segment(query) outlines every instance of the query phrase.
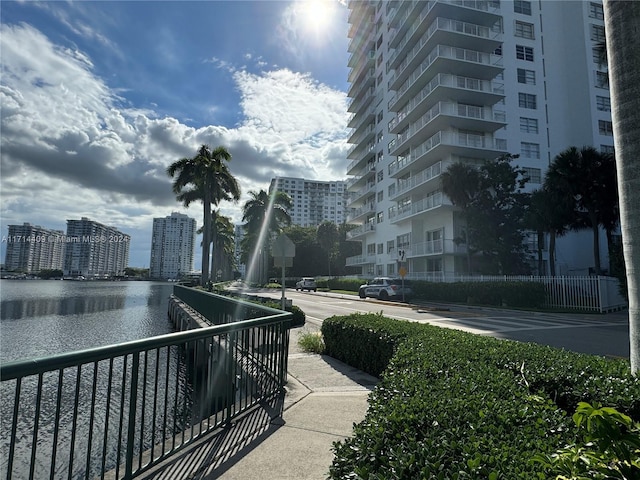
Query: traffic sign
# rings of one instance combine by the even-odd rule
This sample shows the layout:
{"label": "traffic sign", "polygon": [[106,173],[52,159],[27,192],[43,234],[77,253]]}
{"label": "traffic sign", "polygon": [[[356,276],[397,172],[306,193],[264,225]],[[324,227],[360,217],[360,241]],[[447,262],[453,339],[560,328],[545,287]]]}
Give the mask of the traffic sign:
{"label": "traffic sign", "polygon": [[284,234],[280,234],[274,242],[272,246],[271,251],[273,257],[291,257],[289,258],[295,257],[295,244]]}
{"label": "traffic sign", "polygon": [[407,273],[407,269],[403,266],[401,266],[398,272],[400,276],[400,277],[404,278],[405,277]]}

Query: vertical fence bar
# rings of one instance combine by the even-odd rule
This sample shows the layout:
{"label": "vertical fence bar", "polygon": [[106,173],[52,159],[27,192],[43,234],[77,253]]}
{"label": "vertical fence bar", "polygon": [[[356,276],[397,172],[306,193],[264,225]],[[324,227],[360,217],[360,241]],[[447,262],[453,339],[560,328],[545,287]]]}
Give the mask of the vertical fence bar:
{"label": "vertical fence bar", "polygon": [[98,366],[98,362],[94,362],[94,369],[92,387],[91,404],[90,408],[89,429],[89,437],[88,437],[85,473],[85,478],[89,479],[91,463],[91,453],[92,447],[93,433],[95,410],[96,394],[97,388]]}
{"label": "vertical fence bar", "polygon": [[135,425],[137,402],[138,379],[140,354],[139,352],[135,352],[132,356],[131,382],[129,402],[129,413],[127,432],[127,445],[125,462],[125,477],[129,479],[132,475],[133,469],[133,462],[135,438]]}
{"label": "vertical fence bar", "polygon": [[57,452],[60,416],[62,394],[63,376],[64,369],[59,369],[58,374],[57,390],[56,399],[56,410],[54,422],[54,429],[52,445],[52,453],[50,471],[50,480],[54,480],[55,476],[55,467]]}
{"label": "vertical fence bar", "polygon": [[36,459],[37,445],[41,403],[42,395],[43,374],[41,372],[38,376],[35,411],[34,418],[34,423],[32,439],[32,448],[30,466],[29,478],[34,478]]}
{"label": "vertical fence bar", "polygon": [[76,371],[76,380],[74,400],[73,416],[72,425],[72,432],[70,444],[69,462],[69,466],[68,475],[69,480],[73,479],[73,469],[75,450],[75,445],[77,426],[79,403],[82,365],[78,365]]}
{"label": "vertical fence bar", "polygon": [[101,479],[104,479],[108,444],[108,438],[109,426],[110,414],[111,398],[113,375],[113,358],[109,358],[109,364],[108,381],[106,399],[106,405],[103,441],[102,459],[101,474]]}

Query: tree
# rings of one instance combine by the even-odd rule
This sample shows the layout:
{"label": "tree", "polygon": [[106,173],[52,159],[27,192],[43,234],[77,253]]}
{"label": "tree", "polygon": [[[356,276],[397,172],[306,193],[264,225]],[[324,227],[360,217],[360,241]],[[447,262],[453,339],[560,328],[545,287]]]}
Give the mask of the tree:
{"label": "tree", "polygon": [[[213,246],[213,252],[211,258],[211,267],[210,271],[213,277],[219,269],[222,271],[222,280],[227,280],[231,278],[232,272],[234,265],[233,258],[235,243],[234,228],[230,218],[219,214],[219,210],[213,210],[211,216],[211,229],[210,236]],[[203,226],[196,232],[200,234],[205,230]]]}
{"label": "tree", "polygon": [[249,192],[250,199],[244,204],[242,221],[246,222],[246,232],[242,246],[245,258],[249,260],[249,268],[257,262],[260,269],[257,276],[260,283],[265,283],[267,274],[268,249],[270,244],[270,234],[279,232],[292,221],[288,212],[292,207],[293,203],[290,197],[286,193],[274,190],[270,195],[264,189],[257,192],[253,191]]}
{"label": "tree", "polygon": [[513,274],[527,273],[528,269],[524,239],[525,225],[523,219],[527,206],[528,196],[522,191],[528,179],[524,174],[524,170],[512,166],[511,162],[518,157],[507,153],[495,159],[485,161],[477,168],[473,165],[458,163],[451,165],[442,175],[442,190],[460,210],[466,223],[466,239],[467,249],[481,252],[485,264],[482,268],[486,273]]}
{"label": "tree", "polygon": [[638,34],[640,22],[640,2],[612,0],[604,0],[604,10],[608,65],[611,92],[612,114],[617,174],[620,203],[620,222],[622,234],[629,303],[630,359],[632,372],[637,375],[640,370],[640,219],[640,209],[640,35]]}
{"label": "tree", "polygon": [[602,274],[600,256],[599,227],[603,226],[612,230],[614,222],[612,219],[617,217],[618,201],[616,182],[615,162],[613,155],[602,153],[590,146],[579,148],[571,147],[558,154],[554,159],[546,173],[545,180],[545,186],[557,194],[559,198],[563,198],[563,202],[573,202],[575,220],[571,227],[575,229],[591,229],[593,236],[593,251],[596,275]]}
{"label": "tree", "polygon": [[328,275],[331,276],[331,261],[339,236],[338,230],[335,223],[328,221],[324,221],[317,227],[317,240],[320,246],[327,252],[328,270]]}
{"label": "tree", "polygon": [[230,173],[227,164],[231,159],[231,155],[225,147],[219,146],[212,150],[208,145],[202,145],[196,156],[179,160],[170,165],[166,171],[169,176],[175,178],[172,187],[178,201],[182,201],[186,208],[194,201],[202,201],[204,214],[203,216],[202,267],[201,284],[206,284],[209,280],[209,261],[211,241],[211,205],[218,205],[221,200],[236,201],[240,199],[240,188],[234,176]]}

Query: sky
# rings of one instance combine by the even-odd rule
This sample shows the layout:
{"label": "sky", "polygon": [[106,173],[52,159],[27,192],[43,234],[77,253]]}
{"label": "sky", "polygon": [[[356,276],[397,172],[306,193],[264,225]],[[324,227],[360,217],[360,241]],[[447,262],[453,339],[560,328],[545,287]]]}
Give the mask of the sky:
{"label": "sky", "polygon": [[[149,267],[152,219],[178,212],[192,216],[202,226],[202,203],[194,203],[187,209],[175,199],[165,168],[181,158],[195,156],[200,145],[225,146],[233,156],[228,167],[241,186],[242,198],[238,203],[223,202],[218,209],[235,223],[241,223],[241,210],[249,191],[267,190],[272,177],[285,176],[325,180],[345,180],[348,130],[347,96],[347,7],[337,0],[261,1],[1,1],[0,8],[0,191],[1,263],[5,258],[8,225],[26,223],[66,231],[66,220],[86,217],[131,235],[129,267]],[[197,247],[194,268],[199,271],[201,250]]]}

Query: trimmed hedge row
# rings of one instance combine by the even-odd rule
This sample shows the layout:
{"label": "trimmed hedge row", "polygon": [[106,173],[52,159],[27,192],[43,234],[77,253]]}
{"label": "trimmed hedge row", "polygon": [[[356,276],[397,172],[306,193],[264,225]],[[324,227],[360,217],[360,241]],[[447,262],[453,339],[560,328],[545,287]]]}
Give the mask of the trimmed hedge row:
{"label": "trimmed hedge row", "polygon": [[612,406],[636,419],[640,418],[640,381],[631,376],[628,362],[569,352],[549,347],[479,336],[459,331],[389,319],[376,315],[352,315],[327,319],[322,329],[329,354],[337,353],[343,361],[374,374],[387,359],[391,358],[382,379],[371,395],[366,419],[355,427],[353,437],[334,444],[335,457],[329,475],[335,479],[489,478],[493,479],[546,478],[540,465],[530,461],[536,453],[551,454],[575,438],[576,428],[570,417],[580,401]]}

